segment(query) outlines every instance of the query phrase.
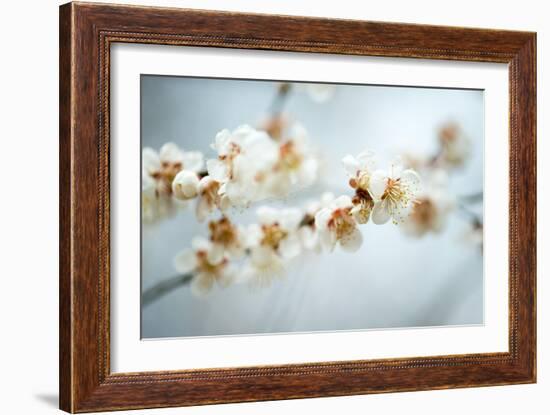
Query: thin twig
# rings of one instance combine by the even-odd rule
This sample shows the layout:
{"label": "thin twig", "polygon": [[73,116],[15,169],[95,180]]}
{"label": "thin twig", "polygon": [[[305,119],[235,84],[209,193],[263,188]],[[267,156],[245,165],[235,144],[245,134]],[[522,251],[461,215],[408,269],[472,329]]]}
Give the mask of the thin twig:
{"label": "thin twig", "polygon": [[292,88],[292,85],[288,83],[281,83],[278,88],[277,93],[274,98],[270,105],[269,112],[274,115],[279,115],[282,111]]}
{"label": "thin twig", "polygon": [[148,305],[167,294],[173,290],[181,286],[188,284],[192,280],[193,276],[192,274],[183,274],[170,278],[155,285],[143,292],[141,298],[142,302],[142,306]]}
{"label": "thin twig", "polygon": [[458,204],[458,211],[462,213],[463,213],[463,215],[467,217],[474,227],[481,227],[483,223],[482,218],[478,217],[480,216],[474,212],[464,205],[462,204]]}
{"label": "thin twig", "polygon": [[459,199],[461,203],[471,203],[482,202],[483,200],[483,190],[479,192],[467,195],[458,196],[458,200]]}

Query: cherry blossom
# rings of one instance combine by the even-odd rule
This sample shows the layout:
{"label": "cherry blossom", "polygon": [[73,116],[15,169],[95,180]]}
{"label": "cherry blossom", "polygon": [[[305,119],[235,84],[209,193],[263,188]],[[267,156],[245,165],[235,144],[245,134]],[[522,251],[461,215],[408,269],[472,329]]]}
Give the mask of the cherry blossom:
{"label": "cherry blossom", "polygon": [[193,276],[191,284],[191,291],[198,296],[203,296],[210,292],[215,284],[225,288],[234,281],[236,268],[232,266],[227,255],[218,256],[211,253],[214,248],[214,244],[210,241],[203,238],[198,237],[193,239],[192,248],[183,251],[176,256],[174,260],[174,265],[177,271],[183,274],[191,273]]}
{"label": "cherry blossom", "polygon": [[441,128],[438,135],[440,146],[441,144],[441,159],[446,166],[453,167],[460,167],[464,165],[471,152],[471,143],[469,139],[456,123],[448,123]]}
{"label": "cherry blossom", "polygon": [[221,184],[219,192],[229,198],[231,205],[235,206],[246,207],[252,202],[267,198],[264,184],[277,161],[279,152],[277,144],[272,140],[266,132],[256,130],[244,124],[232,132],[228,130],[223,130],[217,134],[212,148],[216,150],[218,155],[217,159],[208,160],[207,167],[210,177]]}
{"label": "cherry blossom", "polygon": [[288,138],[283,140],[279,146],[278,158],[271,172],[266,181],[266,190],[270,196],[281,198],[285,197],[294,190],[298,190],[313,184],[317,177],[318,171],[318,162],[314,155],[306,130],[301,125],[295,124]]}
{"label": "cherry blossom", "polygon": [[379,170],[374,171],[370,179],[370,191],[375,201],[372,213],[372,219],[374,224],[383,224],[392,219],[394,224],[402,223],[409,214],[416,200],[416,196],[420,190],[420,178],[416,171],[409,169],[403,170],[400,160],[396,160],[391,165],[389,171]]}
{"label": "cherry blossom", "polygon": [[215,209],[219,209],[221,212],[225,212],[230,207],[231,203],[227,195],[220,191],[221,185],[220,183],[209,176],[204,176],[199,182],[197,188],[197,192],[196,215],[199,222],[203,222]]}
{"label": "cherry blossom", "polygon": [[362,224],[367,223],[374,207],[374,201],[369,188],[372,173],[376,165],[373,151],[366,150],[355,157],[349,155],[345,156],[342,160],[344,167],[350,178],[348,183],[355,191],[355,195],[352,199],[353,207],[351,212],[357,223]]}
{"label": "cherry blossom", "polygon": [[453,208],[455,203],[454,198],[447,192],[448,184],[448,178],[446,172],[442,170],[437,170],[432,172],[428,179],[424,181],[423,187],[418,193],[414,204],[411,213],[404,222],[402,228],[407,234],[418,237],[422,236],[430,232],[437,233],[441,232],[445,225],[448,215]]}
{"label": "cherry blossom", "polygon": [[256,211],[260,223],[250,225],[247,229],[247,246],[250,251],[250,257],[245,266],[243,273],[248,280],[265,286],[273,277],[281,276],[284,269],[285,261],[297,257],[301,251],[301,243],[297,232],[303,215],[301,211],[295,208],[277,209],[271,207],[263,206]]}
{"label": "cherry blossom", "polygon": [[320,241],[322,246],[331,252],[338,243],[344,250],[351,252],[358,250],[362,243],[362,237],[361,232],[357,229],[357,224],[351,212],[353,205],[350,196],[341,196],[336,199],[327,207],[321,209],[315,216],[315,225],[319,234]]}

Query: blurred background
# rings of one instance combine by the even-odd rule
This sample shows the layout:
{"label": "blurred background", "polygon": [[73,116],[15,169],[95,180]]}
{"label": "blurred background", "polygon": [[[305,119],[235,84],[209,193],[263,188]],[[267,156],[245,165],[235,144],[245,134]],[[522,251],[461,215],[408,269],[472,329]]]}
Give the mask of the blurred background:
{"label": "blurred background", "polygon": [[[352,254],[337,249],[332,253],[302,255],[291,263],[287,275],[265,288],[254,288],[242,283],[214,290],[204,298],[193,296],[188,285],[181,285],[142,306],[142,338],[372,329],[483,324],[483,258],[479,240],[473,237],[472,216],[482,219],[482,200],[464,210],[456,209],[449,214],[444,229],[439,233],[429,233],[419,238],[407,235],[391,223],[381,226],[370,223],[360,226],[365,241],[359,251]],[[275,206],[299,206],[325,192],[354,195],[340,160],[347,154],[356,155],[368,147],[379,155],[380,167],[385,168],[396,155],[411,154],[427,158],[438,152],[438,132],[443,124],[455,122],[471,143],[470,154],[463,167],[449,172],[448,191],[460,199],[483,193],[483,145],[484,119],[482,91],[388,86],[338,85],[328,88],[311,88],[304,84],[293,84],[284,101],[284,113],[305,127],[322,160],[322,169],[316,184],[280,202],[271,202]],[[210,146],[217,132],[225,128],[232,130],[241,125],[261,126],[271,111],[280,83],[268,81],[211,79],[144,75],[141,79],[141,144],[156,149],[171,140],[186,150],[200,150],[209,158],[216,157]],[[142,293],[177,275],[172,259],[197,235],[208,236],[207,223],[197,223],[193,207],[189,207],[157,223],[142,225]],[[255,223],[254,207],[243,212],[232,211],[229,216],[237,223]]]}

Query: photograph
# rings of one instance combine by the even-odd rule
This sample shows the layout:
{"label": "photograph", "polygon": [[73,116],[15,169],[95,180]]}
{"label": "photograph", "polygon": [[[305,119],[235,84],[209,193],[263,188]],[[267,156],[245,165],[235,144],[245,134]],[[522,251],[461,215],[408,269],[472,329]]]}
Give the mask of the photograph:
{"label": "photograph", "polygon": [[282,80],[228,79],[142,74],[140,79],[141,173],[141,215],[141,339],[239,335],[252,335],[484,325],[483,202],[484,178],[484,90],[413,86],[321,83]]}

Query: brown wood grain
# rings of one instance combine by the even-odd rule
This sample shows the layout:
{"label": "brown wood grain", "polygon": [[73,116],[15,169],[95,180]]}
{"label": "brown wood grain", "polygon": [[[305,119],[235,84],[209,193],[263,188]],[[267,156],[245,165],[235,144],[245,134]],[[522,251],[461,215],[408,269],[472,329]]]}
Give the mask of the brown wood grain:
{"label": "brown wood grain", "polygon": [[[524,383],[534,382],[536,378],[536,73],[536,34],[526,32],[341,20],[82,3],[70,3],[60,7],[60,408],[69,412],[82,412],[327,396]],[[417,58],[509,63],[510,72],[510,164],[509,301],[510,309],[509,352],[452,356],[295,364],[291,365],[121,374],[110,372],[109,285],[110,259],[109,236],[109,73],[110,45],[117,42],[161,44]]]}

